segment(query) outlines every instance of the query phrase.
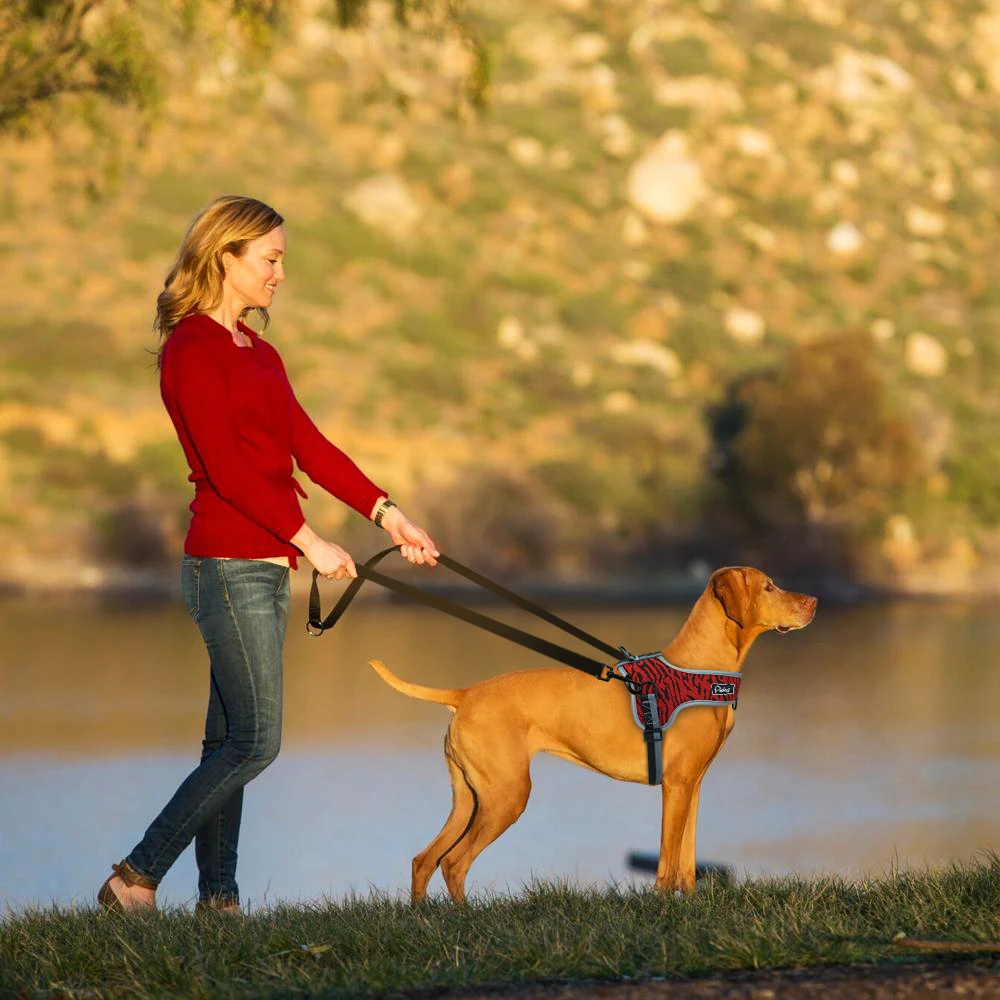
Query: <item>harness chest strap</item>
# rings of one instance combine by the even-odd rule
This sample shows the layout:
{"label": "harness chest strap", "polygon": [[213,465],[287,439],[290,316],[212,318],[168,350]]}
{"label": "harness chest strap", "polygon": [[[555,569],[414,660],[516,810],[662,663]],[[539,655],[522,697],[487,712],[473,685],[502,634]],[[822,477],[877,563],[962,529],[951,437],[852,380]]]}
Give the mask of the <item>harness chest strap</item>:
{"label": "harness chest strap", "polygon": [[656,693],[651,691],[637,696],[637,701],[641,707],[643,732],[647,755],[647,782],[651,785],[658,785],[662,780],[663,769],[662,754],[663,729],[660,725]]}
{"label": "harness chest strap", "polygon": [[739,673],[696,670],[677,667],[666,660],[661,652],[635,657],[630,656],[616,664],[616,670],[634,697],[633,710],[635,721],[642,728],[647,749],[648,781],[652,786],[662,781],[662,749],[663,731],[671,725],[681,709],[694,705],[737,706],[742,677]]}

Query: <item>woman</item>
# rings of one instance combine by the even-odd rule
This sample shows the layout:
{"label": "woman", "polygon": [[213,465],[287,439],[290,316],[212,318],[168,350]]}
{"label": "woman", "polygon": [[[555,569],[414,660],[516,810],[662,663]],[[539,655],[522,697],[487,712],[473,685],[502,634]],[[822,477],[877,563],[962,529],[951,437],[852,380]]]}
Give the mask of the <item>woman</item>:
{"label": "woman", "polygon": [[188,462],[195,492],[182,569],[183,596],[209,650],[211,685],[201,760],[129,855],[113,869],[97,896],[101,906],[119,910],[154,909],[156,886],[193,838],[199,874],[199,908],[239,914],[236,862],[244,785],[276,758],[280,742],[282,695],[282,649],[289,603],[288,573],[301,553],[326,579],[357,577],[353,558],[340,546],[319,536],[303,518],[298,498],[307,496],[292,476],[292,458],[311,479],[386,531],[410,563],[434,566],[438,553],[427,533],[404,516],[388,495],[321,434],[296,400],[277,351],[241,320],[248,311],[257,311],[265,321],[278,285],[284,280],[285,234],[282,217],[267,205],[248,197],[227,196],[217,199],[193,220],[157,302],[156,327],[163,341],[160,352],[161,393]]}

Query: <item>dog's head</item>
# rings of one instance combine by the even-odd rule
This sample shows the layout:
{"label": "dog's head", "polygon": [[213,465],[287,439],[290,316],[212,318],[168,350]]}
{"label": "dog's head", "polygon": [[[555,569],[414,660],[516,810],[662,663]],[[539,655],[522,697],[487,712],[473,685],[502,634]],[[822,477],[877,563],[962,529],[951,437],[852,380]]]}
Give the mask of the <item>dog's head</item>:
{"label": "dog's head", "polygon": [[748,640],[765,631],[786,632],[804,627],[812,621],[817,607],[817,598],[808,595],[782,590],[764,573],[751,567],[726,567],[716,571],[710,579],[707,590],[720,605],[727,620],[739,630],[736,647],[741,648]]}

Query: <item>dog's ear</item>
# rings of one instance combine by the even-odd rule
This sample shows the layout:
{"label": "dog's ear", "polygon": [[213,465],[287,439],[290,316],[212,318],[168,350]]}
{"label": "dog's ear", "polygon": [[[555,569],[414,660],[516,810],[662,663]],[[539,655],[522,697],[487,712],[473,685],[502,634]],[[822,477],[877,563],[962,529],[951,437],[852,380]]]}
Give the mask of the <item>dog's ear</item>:
{"label": "dog's ear", "polygon": [[728,568],[716,574],[712,582],[714,595],[721,605],[728,619],[735,622],[742,630],[749,597],[749,592],[744,573],[738,568]]}

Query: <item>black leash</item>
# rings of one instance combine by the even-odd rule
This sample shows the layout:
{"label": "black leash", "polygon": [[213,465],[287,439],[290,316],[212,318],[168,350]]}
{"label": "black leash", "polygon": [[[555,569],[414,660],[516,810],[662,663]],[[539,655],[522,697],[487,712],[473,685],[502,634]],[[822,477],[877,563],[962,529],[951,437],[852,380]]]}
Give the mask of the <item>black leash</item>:
{"label": "black leash", "polygon": [[[388,554],[398,550],[397,545],[376,554],[363,563],[356,564],[358,578],[354,579],[326,619],[321,618],[318,572],[313,571],[309,603],[309,618],[305,630],[315,638],[337,624],[365,582],[369,580],[395,592],[438,610],[603,680],[619,677],[607,664],[478,613],[445,598],[431,594],[379,572],[373,568]],[[440,564],[476,584],[619,660],[623,652],[600,640],[534,603],[510,591],[442,553],[437,559]]]}
{"label": "black leash", "polygon": [[399,545],[377,552],[365,562],[356,564],[358,578],[352,581],[328,616],[322,619],[317,570],[313,570],[306,630],[310,636],[318,637],[338,623],[366,581],[372,581],[387,589],[443,612],[604,681],[621,680],[632,695],[638,696],[642,707],[644,736],[647,749],[648,781],[651,785],[659,784],[662,777],[662,731],[659,722],[655,690],[647,685],[635,684],[616,670],[635,658],[622,646],[615,648],[444,554],[438,555],[438,562],[455,573],[611,656],[618,662],[614,668],[602,662],[483,615],[445,598],[431,594],[379,572],[374,567],[387,555],[398,550]]}

